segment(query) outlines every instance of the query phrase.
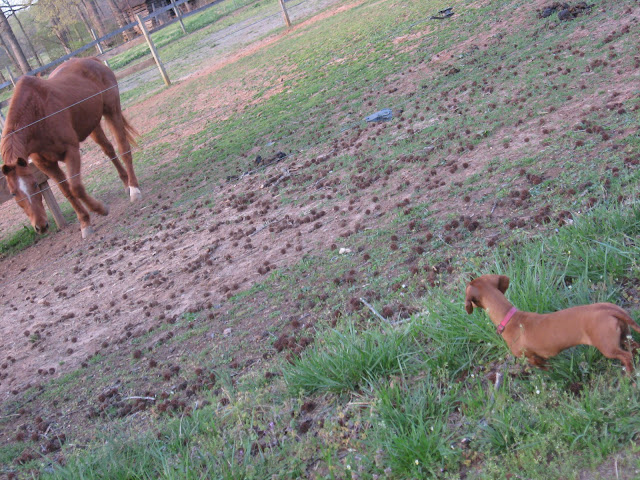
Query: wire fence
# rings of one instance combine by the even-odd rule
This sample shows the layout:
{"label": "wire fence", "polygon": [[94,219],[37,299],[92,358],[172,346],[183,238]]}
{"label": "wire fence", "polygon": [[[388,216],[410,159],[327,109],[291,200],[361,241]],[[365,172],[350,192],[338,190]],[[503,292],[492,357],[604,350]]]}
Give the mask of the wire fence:
{"label": "wire fence", "polygon": [[45,116],[17,129],[12,131],[5,135],[5,137],[9,137],[21,131],[56,115],[72,108],[84,102],[102,94],[108,91],[118,87],[117,82],[116,84],[95,93],[70,105]]}
{"label": "wire fence", "polygon": [[[94,47],[100,47],[103,54],[119,47],[117,46],[106,50],[102,50],[102,44],[126,32],[134,30],[138,25],[138,21],[132,21],[122,27],[103,36],[92,41],[75,50],[44,65],[30,71],[25,75],[37,75],[48,71],[57,65]],[[179,21],[208,9],[225,0],[214,0],[207,4],[201,7],[191,11],[178,14],[179,7],[189,1],[187,0],[175,0],[174,5],[169,5],[155,10],[143,18],[144,22],[152,21],[156,18],[165,14],[172,9],[177,14],[175,19],[165,23],[152,31],[155,32],[163,29]],[[0,84],[0,90],[12,85],[13,79]]]}
{"label": "wire fence", "polygon": [[[170,71],[172,77],[174,72],[180,73],[180,68],[192,69],[191,58],[202,58],[205,54],[210,55],[214,55],[218,42],[232,38],[252,28],[273,20],[272,30],[283,26],[282,22],[275,20],[282,15],[282,11],[278,8],[274,13],[267,13],[266,16],[256,19],[252,17],[239,23],[237,28],[229,31],[231,27],[225,28],[206,37],[206,41],[201,42],[199,47],[190,51],[188,55],[173,55],[173,58],[167,58],[163,53],[161,56],[166,69]],[[121,86],[125,85],[121,90],[125,92],[134,88],[142,81],[143,83],[147,81],[151,78],[155,78],[155,66],[149,66],[130,76],[120,82]],[[291,11],[301,6],[310,2],[310,0],[304,0],[287,8]],[[241,40],[246,43],[259,35],[246,35]],[[157,49],[161,52],[167,49],[171,46],[170,44]],[[161,82],[157,78],[158,86],[161,87]]]}
{"label": "wire fence", "polygon": [[[95,93],[66,107],[56,111],[8,133],[4,136],[8,137],[34,125],[69,109],[110,90],[118,87],[118,83],[112,86]],[[257,25],[281,14],[277,12],[247,25],[232,31],[224,35],[225,38],[232,36],[242,31]],[[205,120],[215,118],[215,115],[209,115],[211,116],[199,117],[193,121],[182,125],[185,126]],[[118,156],[104,159],[94,164],[94,167],[99,166],[106,162],[116,160]],[[54,183],[48,187],[56,186],[69,180],[80,174],[80,172],[60,182]],[[36,195],[42,193],[45,189],[34,192],[33,194],[27,196],[22,200],[29,200]],[[304,0],[290,7],[291,11],[292,9],[308,2],[310,0]],[[118,154],[121,156],[132,151],[132,150]],[[222,35],[216,39],[214,36],[214,41],[223,38]]]}
{"label": "wire fence", "polygon": [[[350,123],[345,123],[335,131],[319,137],[317,141],[305,144],[305,150],[310,150],[321,145],[326,144],[327,140],[332,138],[336,139],[345,132],[368,123],[364,120],[365,112],[353,113],[344,117],[348,119]],[[392,38],[401,33],[406,33],[418,25],[426,23],[430,20],[425,18],[425,20],[413,23],[402,28],[396,28],[379,34],[372,41],[382,41],[386,38]],[[391,108],[396,112],[403,109],[409,103],[429,94],[429,91],[422,91],[418,90],[414,96],[396,102],[392,105],[388,105],[387,108]],[[263,144],[257,154],[264,152],[266,148],[271,148],[279,144],[283,144],[295,134],[291,133],[282,135],[276,139],[272,139],[265,145]],[[340,80],[329,86],[329,90],[340,86],[342,90],[353,88],[357,86],[362,86],[358,80],[347,82]],[[244,176],[260,173],[273,165],[269,164],[249,170],[240,175],[235,183],[242,181]],[[191,121],[181,124],[182,128],[211,119],[216,118],[215,114],[207,116],[199,116]],[[384,78],[378,81],[367,85],[367,89],[373,91],[382,89],[389,86]],[[65,261],[63,257],[44,264],[39,264],[38,269],[55,266]],[[305,206],[304,210],[308,212],[318,207],[326,201],[320,198],[319,200]],[[290,127],[300,127],[300,121],[293,121],[280,125],[282,131]],[[107,162],[115,160],[114,158],[107,158],[96,161],[91,167],[96,168],[101,166]],[[198,188],[203,190],[207,187],[220,180],[215,177],[212,181],[200,184]],[[206,191],[199,195],[191,197],[192,201],[196,201],[210,194]],[[245,254],[233,258],[239,260],[249,257],[255,253],[250,251]],[[274,222],[270,222],[259,228],[253,233],[257,234],[263,230],[268,230],[268,226]],[[0,283],[0,289],[9,283],[14,279],[6,279]],[[268,19],[274,15],[271,15],[251,24],[253,26]],[[231,35],[249,27],[247,25],[228,34]],[[62,109],[37,121],[41,121],[64,110]],[[325,67],[334,62],[328,62],[315,68],[319,69]],[[295,112],[298,118],[303,117],[305,112]],[[15,133],[37,122],[33,123],[10,133]],[[305,0],[290,8],[296,7],[310,0]],[[81,101],[86,100],[102,93],[99,92]],[[174,135],[173,131],[166,134],[165,136]],[[54,183],[48,187],[50,188],[54,185],[59,185],[59,183]],[[31,196],[36,195],[42,192],[38,191]],[[201,227],[206,230],[207,224]],[[67,109],[79,103],[72,104]],[[307,117],[313,120],[313,115]],[[139,147],[144,149],[144,143]],[[327,224],[336,220],[329,220]],[[69,177],[64,181],[69,181]],[[357,119],[353,118],[357,115]]]}

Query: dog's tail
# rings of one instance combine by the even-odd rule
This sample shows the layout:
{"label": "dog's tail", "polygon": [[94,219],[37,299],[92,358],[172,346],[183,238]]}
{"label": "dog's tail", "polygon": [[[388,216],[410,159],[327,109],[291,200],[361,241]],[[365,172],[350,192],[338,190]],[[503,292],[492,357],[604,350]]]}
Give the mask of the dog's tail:
{"label": "dog's tail", "polygon": [[615,317],[623,322],[635,331],[640,333],[640,326],[637,325],[635,321],[631,318],[627,312],[620,308],[619,307],[614,314]]}

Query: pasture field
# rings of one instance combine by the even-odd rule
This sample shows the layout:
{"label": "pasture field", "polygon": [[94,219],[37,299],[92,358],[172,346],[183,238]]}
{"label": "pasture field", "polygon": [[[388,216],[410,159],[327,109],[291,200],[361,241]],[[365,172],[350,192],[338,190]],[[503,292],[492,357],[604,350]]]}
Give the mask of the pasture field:
{"label": "pasture field", "polygon": [[[512,278],[507,296],[519,309],[542,312],[598,301],[613,301],[640,321],[640,208],[638,183],[640,159],[640,5],[633,1],[598,0],[569,20],[539,14],[551,1],[452,1],[343,0],[295,24],[198,64],[195,73],[166,89],[130,90],[124,113],[142,134],[134,158],[143,195],[143,203],[129,204],[115,172],[91,145],[84,147],[86,188],[111,205],[109,217],[93,218],[97,234],[83,243],[71,210],[62,205],[73,225],[38,239],[22,227],[27,221],[7,207],[0,244],[0,474],[8,478],[87,479],[418,479],[630,479],[639,477],[640,387],[614,363],[589,346],[573,348],[554,358],[548,371],[532,369],[510,353],[483,311],[464,312],[464,285],[471,275],[500,272]],[[394,110],[392,121],[368,124],[365,117],[385,107]],[[431,20],[444,7],[453,7],[453,17]],[[638,338],[628,340],[637,361]]]}

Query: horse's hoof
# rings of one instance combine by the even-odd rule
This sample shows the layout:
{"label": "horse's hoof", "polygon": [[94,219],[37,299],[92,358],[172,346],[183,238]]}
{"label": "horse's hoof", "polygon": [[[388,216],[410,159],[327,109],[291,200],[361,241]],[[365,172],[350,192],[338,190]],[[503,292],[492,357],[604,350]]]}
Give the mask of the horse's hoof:
{"label": "horse's hoof", "polygon": [[109,213],[109,209],[108,205],[104,204],[102,204],[102,211],[97,213],[103,216],[107,216]]}
{"label": "horse's hoof", "polygon": [[81,228],[82,239],[85,239],[92,235],[94,232],[93,228],[90,225],[84,228]]}
{"label": "horse's hoof", "polygon": [[141,199],[141,193],[138,187],[129,187],[130,195],[130,199],[131,203],[133,203]]}

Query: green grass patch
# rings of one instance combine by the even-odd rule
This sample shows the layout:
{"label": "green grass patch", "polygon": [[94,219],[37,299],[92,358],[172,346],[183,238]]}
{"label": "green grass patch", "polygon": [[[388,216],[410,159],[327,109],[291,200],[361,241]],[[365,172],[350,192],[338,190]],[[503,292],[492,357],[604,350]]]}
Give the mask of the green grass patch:
{"label": "green grass patch", "polygon": [[[226,2],[222,2],[204,11],[185,18],[183,21],[187,34],[191,34],[212,24],[242,8],[253,3],[258,7],[260,3],[253,0],[227,0]],[[178,47],[174,46],[171,48],[185,48],[185,42],[193,47],[194,37],[185,37],[180,25],[176,22],[150,35],[157,49],[160,49],[178,42],[182,46]],[[147,44],[143,43],[127,50],[109,60],[110,67],[115,70],[121,69],[138,59],[150,54]]]}
{"label": "green grass patch", "polygon": [[380,331],[372,330],[358,331],[353,325],[344,332],[334,330],[300,360],[284,370],[285,379],[292,393],[305,392],[332,392],[357,391],[363,388],[372,388],[380,379],[404,372],[413,367],[412,362],[418,347],[413,343],[410,329],[399,330],[388,328]]}
{"label": "green grass patch", "polygon": [[15,232],[5,239],[0,242],[0,257],[5,257],[10,256],[22,250],[35,243],[37,235],[34,229],[25,225],[23,228]]}

